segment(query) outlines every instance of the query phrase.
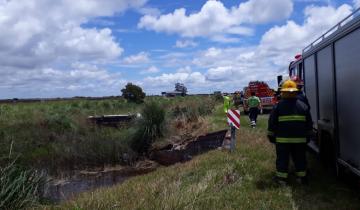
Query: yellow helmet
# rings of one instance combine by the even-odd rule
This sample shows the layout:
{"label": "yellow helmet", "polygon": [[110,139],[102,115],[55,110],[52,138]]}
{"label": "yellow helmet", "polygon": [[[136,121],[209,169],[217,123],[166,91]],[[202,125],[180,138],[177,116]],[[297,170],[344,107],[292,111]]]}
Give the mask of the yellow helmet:
{"label": "yellow helmet", "polygon": [[281,89],[280,91],[283,92],[296,92],[300,90],[297,88],[297,84],[294,81],[290,80],[287,80],[282,84]]}

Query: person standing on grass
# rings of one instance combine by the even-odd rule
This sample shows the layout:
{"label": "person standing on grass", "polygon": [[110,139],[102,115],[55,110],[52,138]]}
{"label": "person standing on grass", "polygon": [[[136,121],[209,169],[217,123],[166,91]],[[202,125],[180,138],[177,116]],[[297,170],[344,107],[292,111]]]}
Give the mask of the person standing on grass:
{"label": "person standing on grass", "polygon": [[271,143],[274,143],[276,148],[276,176],[274,177],[274,181],[279,184],[284,185],[287,183],[288,175],[288,168],[290,156],[292,157],[296,170],[297,181],[302,184],[308,184],[307,173],[306,150],[306,145],[310,136],[312,135],[312,121],[309,108],[305,103],[297,98],[298,90],[295,81],[288,80],[283,83],[281,90],[281,99],[277,105],[275,105],[270,115],[268,125],[268,137]]}
{"label": "person standing on grass", "polygon": [[249,112],[249,116],[252,128],[253,126],[253,129],[256,125],[257,119],[258,114],[261,109],[261,102],[259,98],[257,97],[255,92],[251,92],[251,96],[248,100]]}
{"label": "person standing on grass", "polygon": [[225,113],[229,112],[228,111],[231,107],[231,99],[229,95],[227,94],[229,93],[223,93],[223,97],[224,103],[223,108]]}

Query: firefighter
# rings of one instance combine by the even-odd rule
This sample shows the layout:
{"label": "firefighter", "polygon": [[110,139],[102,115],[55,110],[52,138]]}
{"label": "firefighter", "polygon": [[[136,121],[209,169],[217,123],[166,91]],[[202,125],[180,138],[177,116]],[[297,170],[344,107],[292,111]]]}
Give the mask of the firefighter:
{"label": "firefighter", "polygon": [[260,99],[256,96],[255,92],[251,92],[251,96],[248,100],[249,112],[249,117],[251,124],[251,125],[254,129],[256,126],[257,118],[258,114],[261,109],[261,103]]}
{"label": "firefighter", "polygon": [[306,159],[306,144],[312,133],[312,121],[308,106],[303,102],[297,98],[298,91],[296,83],[291,80],[287,80],[282,85],[281,90],[281,99],[277,105],[275,105],[269,118],[268,127],[268,137],[271,143],[274,143],[276,147],[276,175],[274,178],[276,182],[282,185],[287,183],[288,173],[288,168],[290,155],[294,163],[296,169],[297,181],[303,184],[307,184]]}

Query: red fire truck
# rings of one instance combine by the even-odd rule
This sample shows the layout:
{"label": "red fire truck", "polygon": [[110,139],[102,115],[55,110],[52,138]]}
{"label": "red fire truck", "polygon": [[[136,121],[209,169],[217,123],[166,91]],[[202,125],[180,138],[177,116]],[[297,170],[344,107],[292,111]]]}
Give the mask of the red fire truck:
{"label": "red fire truck", "polygon": [[276,98],[274,92],[268,85],[268,84],[262,81],[251,81],[248,86],[244,88],[244,101],[243,105],[245,115],[249,112],[249,107],[247,101],[250,96],[251,98],[251,92],[255,92],[256,96],[260,98],[262,106],[264,112],[268,111],[268,112],[272,110],[272,108],[276,103]]}

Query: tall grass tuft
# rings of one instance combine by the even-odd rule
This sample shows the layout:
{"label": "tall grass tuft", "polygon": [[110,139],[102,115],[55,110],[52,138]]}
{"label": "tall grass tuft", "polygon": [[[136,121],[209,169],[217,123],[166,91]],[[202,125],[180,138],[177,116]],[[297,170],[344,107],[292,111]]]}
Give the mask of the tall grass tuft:
{"label": "tall grass tuft", "polygon": [[152,101],[144,105],[142,112],[142,118],[139,122],[138,129],[132,145],[135,150],[142,153],[147,152],[151,144],[158,138],[163,137],[165,130],[165,111],[156,101]]}
{"label": "tall grass tuft", "polygon": [[5,166],[0,168],[0,209],[21,209],[35,205],[39,201],[40,195],[40,190],[44,184],[45,180],[44,176],[36,171],[23,169],[18,167],[13,161]]}
{"label": "tall grass tuft", "polygon": [[191,100],[187,100],[186,102],[180,103],[174,106],[172,109],[173,116],[177,118],[182,117],[183,117],[189,122],[196,122],[199,118],[201,116],[205,116],[210,114],[213,112],[215,105],[215,101],[211,98],[195,98]]}

